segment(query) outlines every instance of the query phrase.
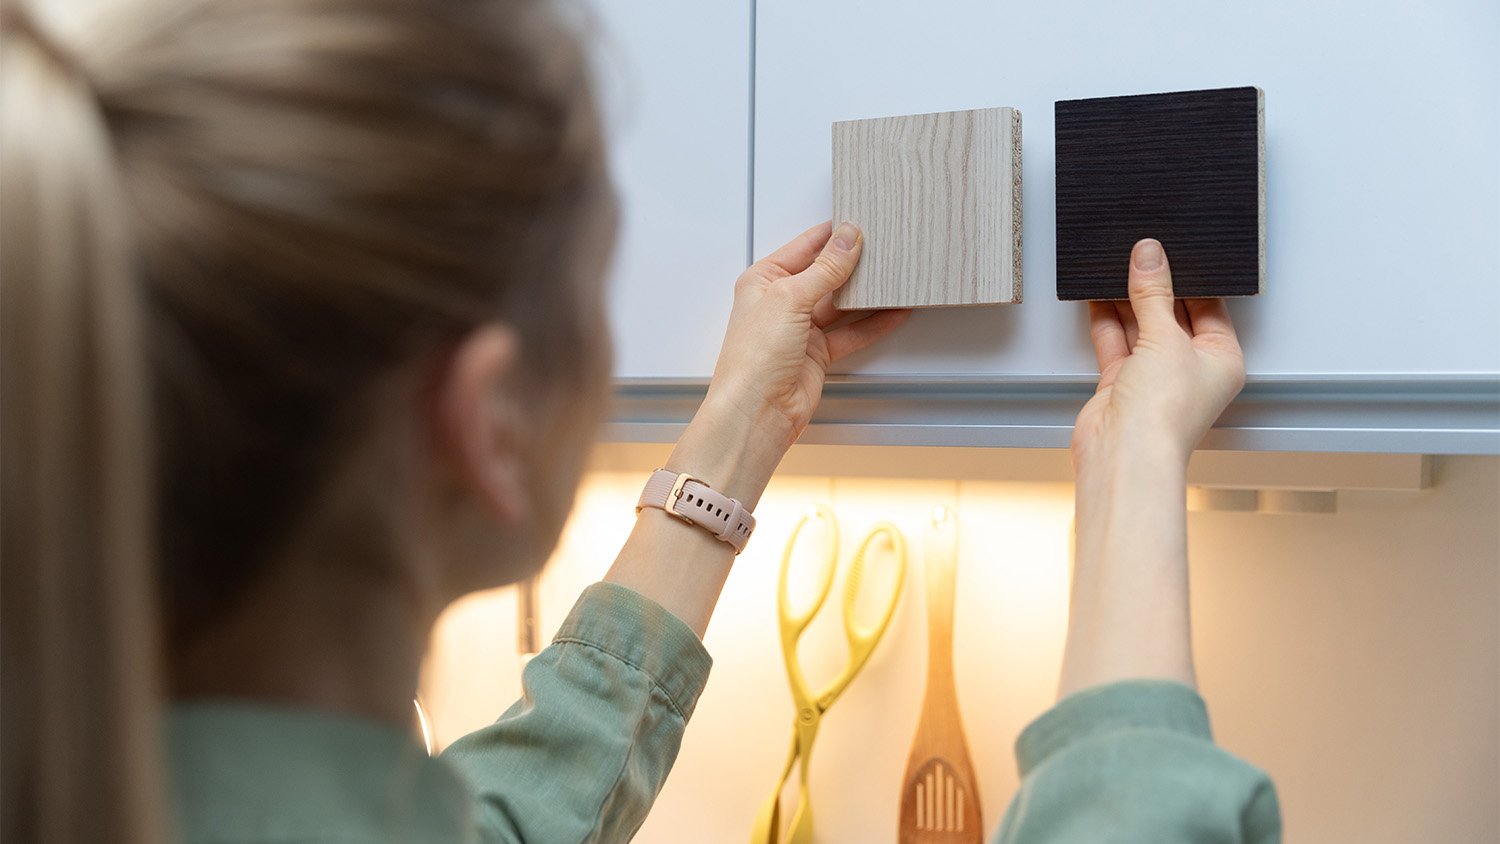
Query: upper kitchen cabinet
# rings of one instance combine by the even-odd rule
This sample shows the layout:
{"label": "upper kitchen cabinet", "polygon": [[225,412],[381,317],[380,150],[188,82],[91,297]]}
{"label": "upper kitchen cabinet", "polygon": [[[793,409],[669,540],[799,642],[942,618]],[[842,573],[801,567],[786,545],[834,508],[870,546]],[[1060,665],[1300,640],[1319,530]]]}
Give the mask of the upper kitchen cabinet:
{"label": "upper kitchen cabinet", "polygon": [[1018,307],[922,312],[892,341],[844,365],[846,373],[915,375],[956,374],[1063,376],[1094,373],[1082,305],[1057,302],[1055,280],[1053,107],[1056,100],[1253,85],[1264,89],[1267,150],[1267,282],[1263,297],[1230,301],[1253,375],[1500,373],[1500,18],[1500,4],[1487,0],[1444,0],[1418,4],[1400,0],[1216,2],[1065,0],[996,3],[989,0],[758,0],[757,30],[754,243],[761,254],[830,212],[830,125],[837,120],[1010,105],[1023,113],[1024,303]]}
{"label": "upper kitchen cabinet", "polygon": [[620,196],[621,221],[609,290],[609,313],[616,337],[616,377],[707,377],[712,368],[732,300],[733,282],[746,265],[749,224],[751,2],[704,2],[693,0],[655,0],[638,3],[595,1],[586,7],[593,20],[584,28],[592,45],[610,147],[612,171]]}
{"label": "upper kitchen cabinet", "polygon": [[748,230],[753,255],[763,255],[831,212],[831,128],[834,121],[1006,106],[1022,112],[1023,304],[921,311],[889,341],[841,363],[804,442],[923,445],[1066,446],[1073,418],[1096,379],[1083,305],[1056,300],[1053,108],[1057,100],[1242,86],[1261,87],[1265,102],[1267,253],[1265,294],[1229,303],[1247,353],[1250,384],[1202,444],[1207,449],[1500,453],[1500,5],[1491,0],[1181,3],[1174,0],[999,2],[988,0],[755,0],[753,33],[743,33],[742,7],[635,4],[613,14],[640,36],[629,51],[648,64],[640,146],[619,151],[629,203],[672,206],[674,223],[641,217],[650,234],[627,233],[616,310],[622,334],[617,407],[606,437],[630,440],[670,440],[692,412],[713,362],[733,277],[747,256],[728,249],[738,195],[731,160],[746,98],[727,91],[747,42],[755,45],[745,90],[753,117]]}

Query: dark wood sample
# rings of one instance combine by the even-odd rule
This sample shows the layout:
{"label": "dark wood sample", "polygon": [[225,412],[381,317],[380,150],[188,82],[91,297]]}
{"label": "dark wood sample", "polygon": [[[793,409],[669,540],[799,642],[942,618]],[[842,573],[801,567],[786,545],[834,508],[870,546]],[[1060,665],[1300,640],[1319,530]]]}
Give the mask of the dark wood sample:
{"label": "dark wood sample", "polygon": [[1263,292],[1265,259],[1264,98],[1259,87],[1243,87],[1197,91],[1059,101],[1055,103],[1057,296],[1062,300],[1127,299],[1127,268],[1131,246],[1141,238],[1154,237],[1163,243],[1171,266],[1175,293],[1180,297],[1241,296]]}

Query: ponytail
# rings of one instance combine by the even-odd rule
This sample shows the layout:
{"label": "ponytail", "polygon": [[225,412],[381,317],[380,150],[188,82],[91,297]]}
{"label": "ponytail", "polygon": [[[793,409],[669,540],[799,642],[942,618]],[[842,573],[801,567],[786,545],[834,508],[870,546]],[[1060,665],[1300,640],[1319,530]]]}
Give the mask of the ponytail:
{"label": "ponytail", "polygon": [[153,466],[142,305],[107,125],[80,63],[44,33],[34,15],[4,0],[0,44],[0,404],[0,708],[0,837],[7,841],[146,843],[163,839],[159,737],[160,680],[153,571]]}
{"label": "ponytail", "polygon": [[[364,483],[349,514],[327,517],[354,444],[373,436],[369,398],[387,380],[436,358],[475,325],[498,319],[518,329],[528,387],[558,403],[574,397],[550,384],[606,377],[595,348],[597,309],[586,264],[596,256],[578,238],[610,208],[601,136],[583,48],[546,0],[416,3],[405,0],[148,0],[111,4],[0,0],[0,584],[0,841],[156,843],[164,837],[160,727],[164,681],[183,653],[231,614],[296,541],[379,546],[360,562],[375,572],[406,552],[400,528],[384,515],[411,493]],[[73,32],[36,16],[80,8],[114,15],[81,20],[95,28]]]}

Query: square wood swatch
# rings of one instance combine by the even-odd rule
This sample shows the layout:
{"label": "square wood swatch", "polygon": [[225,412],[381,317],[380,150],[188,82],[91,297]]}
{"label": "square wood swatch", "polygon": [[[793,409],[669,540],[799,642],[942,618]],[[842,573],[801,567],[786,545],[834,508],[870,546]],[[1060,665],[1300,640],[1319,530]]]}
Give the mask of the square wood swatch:
{"label": "square wood swatch", "polygon": [[1171,266],[1175,293],[1180,297],[1245,296],[1263,292],[1265,279],[1264,96],[1258,87],[1235,88],[1063,101],[1055,103],[1057,296],[1063,300],[1126,299],[1129,250],[1141,238],[1154,237],[1163,243]]}
{"label": "square wood swatch", "polygon": [[835,294],[835,305],[842,309],[948,306],[1021,302],[1022,295],[1021,198],[1021,116],[1012,108],[987,109],[838,122],[833,125],[833,208],[835,222],[846,220],[861,226],[866,238],[862,258],[851,280]]}

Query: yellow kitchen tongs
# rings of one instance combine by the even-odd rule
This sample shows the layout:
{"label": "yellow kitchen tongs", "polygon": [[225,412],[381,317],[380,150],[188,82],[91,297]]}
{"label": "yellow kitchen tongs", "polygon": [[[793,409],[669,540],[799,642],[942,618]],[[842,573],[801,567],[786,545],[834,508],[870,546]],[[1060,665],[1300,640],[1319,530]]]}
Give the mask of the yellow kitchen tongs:
{"label": "yellow kitchen tongs", "polygon": [[[847,574],[843,600],[843,623],[849,647],[849,662],[834,681],[816,695],[808,684],[797,654],[798,640],[825,603],[832,586],[838,562],[838,528],[832,510],[820,505],[815,512],[802,518],[792,532],[782,559],[778,588],[778,606],[782,651],[796,712],[792,746],[780,778],[757,817],[750,844],[776,844],[780,839],[780,796],[794,766],[800,761],[799,791],[788,834],[788,844],[810,844],[813,840],[813,819],[808,786],[811,754],[822,717],[866,663],[889,625],[900,596],[905,576],[907,557],[904,538],[896,526],[886,521],[875,526],[862,542]],[[815,587],[817,598],[805,609],[794,608],[789,594],[788,577],[803,528],[811,521],[823,521],[828,537],[826,552],[821,557]],[[865,584],[867,557],[878,542],[891,552],[895,567],[887,594],[872,603],[880,613],[874,626],[862,627],[855,616]]]}

